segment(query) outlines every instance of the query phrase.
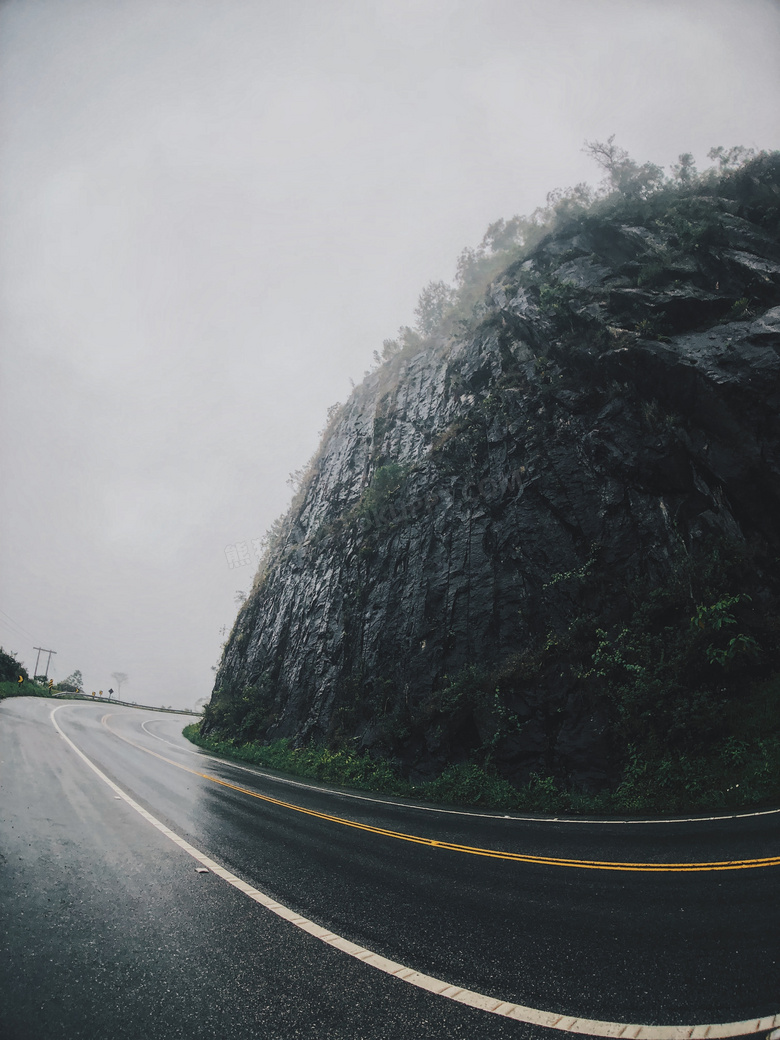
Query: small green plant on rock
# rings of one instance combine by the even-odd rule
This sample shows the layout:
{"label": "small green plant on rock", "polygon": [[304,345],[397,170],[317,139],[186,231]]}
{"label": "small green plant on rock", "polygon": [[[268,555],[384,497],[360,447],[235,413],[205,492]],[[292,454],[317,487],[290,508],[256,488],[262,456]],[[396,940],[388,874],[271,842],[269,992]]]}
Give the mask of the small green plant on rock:
{"label": "small green plant on rock", "polygon": [[363,494],[356,508],[357,517],[381,516],[386,510],[388,505],[393,497],[400,488],[407,474],[407,470],[400,464],[396,462],[391,462],[378,468],[375,472],[368,487]]}
{"label": "small green plant on rock", "polygon": [[[692,628],[700,630],[719,633],[727,626],[737,626],[737,618],[729,611],[743,601],[750,601],[751,597],[747,595],[726,596],[709,607],[700,605],[691,621]],[[737,633],[723,645],[719,646],[712,642],[704,651],[709,663],[725,666],[740,656],[757,656],[762,650],[756,639],[745,633]]]}

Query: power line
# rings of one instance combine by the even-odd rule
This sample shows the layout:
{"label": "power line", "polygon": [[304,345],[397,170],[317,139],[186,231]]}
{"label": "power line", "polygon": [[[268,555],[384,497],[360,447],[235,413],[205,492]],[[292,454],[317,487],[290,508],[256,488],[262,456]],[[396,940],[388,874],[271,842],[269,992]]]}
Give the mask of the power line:
{"label": "power line", "polygon": [[7,621],[0,619],[0,623],[4,624],[15,636],[21,636],[30,639],[35,638],[27,630],[6,612],[0,609],[0,614],[4,615]]}
{"label": "power line", "polygon": [[7,634],[8,634],[4,640],[7,644],[19,642],[26,645],[28,641],[27,637],[11,627],[9,624],[2,619],[0,619],[0,625]]}
{"label": "power line", "polygon": [[1,609],[0,608],[0,612],[11,622],[22,630],[28,635],[30,635],[30,633],[8,613]]}

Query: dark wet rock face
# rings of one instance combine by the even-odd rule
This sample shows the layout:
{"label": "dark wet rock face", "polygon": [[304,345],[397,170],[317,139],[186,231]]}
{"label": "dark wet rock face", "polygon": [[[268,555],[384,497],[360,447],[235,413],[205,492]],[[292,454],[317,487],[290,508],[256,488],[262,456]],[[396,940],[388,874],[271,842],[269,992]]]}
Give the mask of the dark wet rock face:
{"label": "dark wet rock face", "polygon": [[[587,788],[607,782],[613,774],[616,751],[609,709],[592,677],[562,663],[530,667],[544,647],[588,618],[602,629],[619,626],[631,586],[652,587],[667,580],[681,552],[691,558],[713,544],[737,546],[754,571],[757,594],[771,600],[780,545],[780,246],[763,198],[778,181],[775,167],[762,172],[760,204],[712,196],[686,203],[697,218],[624,223],[618,215],[589,215],[559,230],[490,285],[480,320],[463,335],[429,339],[415,356],[398,356],[366,379],[335,418],[278,543],[233,629],[218,673],[212,704],[246,701],[255,737],[323,740],[393,754],[413,776],[428,776],[491,744],[492,762],[512,781],[536,772],[555,772]],[[494,702],[482,695],[461,711],[456,693],[445,711],[439,694],[455,676],[500,674]]]}

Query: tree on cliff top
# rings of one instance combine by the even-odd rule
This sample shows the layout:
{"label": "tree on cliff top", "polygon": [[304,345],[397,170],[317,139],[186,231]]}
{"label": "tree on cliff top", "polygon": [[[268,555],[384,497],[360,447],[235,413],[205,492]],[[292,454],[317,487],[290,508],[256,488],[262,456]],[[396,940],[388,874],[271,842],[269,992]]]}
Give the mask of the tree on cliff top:
{"label": "tree on cliff top", "polygon": [[432,281],[421,291],[415,311],[417,319],[416,325],[419,332],[425,336],[432,334],[439,326],[446,311],[452,304],[455,294],[454,290],[442,281]]}
{"label": "tree on cliff top", "polygon": [[607,173],[606,184],[609,190],[625,195],[644,198],[660,187],[664,179],[663,169],[654,163],[637,164],[629,155],[627,151],[614,143],[614,133],[605,142],[593,141],[586,141],[584,151]]}

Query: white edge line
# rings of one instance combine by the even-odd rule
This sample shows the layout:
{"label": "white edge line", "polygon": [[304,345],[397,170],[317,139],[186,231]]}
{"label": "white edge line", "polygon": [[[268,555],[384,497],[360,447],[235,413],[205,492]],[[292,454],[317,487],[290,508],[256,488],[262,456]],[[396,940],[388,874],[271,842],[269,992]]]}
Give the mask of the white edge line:
{"label": "white edge line", "polygon": [[591,825],[632,825],[697,823],[712,822],[760,817],[766,815],[780,814],[780,809],[755,810],[751,812],[684,818],[678,817],[643,819],[588,818],[503,815],[498,811],[490,813],[482,813],[423,805],[411,802],[382,799],[359,793],[326,788],[267,773],[258,767],[253,768],[230,759],[224,759],[212,752],[205,753],[195,745],[191,748],[174,743],[147,730],[145,722],[140,725],[146,734],[179,750],[213,760],[274,782],[317,792],[379,804],[412,809],[420,811],[485,819],[535,823],[551,823]]}
{"label": "white edge line", "polygon": [[541,1011],[457,987],[392,961],[335,934],[298,914],[242,880],[187,842],[137,803],[95,765],[62,730],[54,716],[65,704],[51,710],[50,718],[57,732],[96,775],[147,821],[203,866],[251,899],[280,917],[323,942],[377,969],[419,988],[474,1008],[526,1023],[583,1035],[603,1037],[630,1037],[636,1040],[690,1040],[734,1037],[761,1032],[780,1025],[780,1013],[761,1019],[711,1025],[679,1026],[640,1025],[598,1021]]}

